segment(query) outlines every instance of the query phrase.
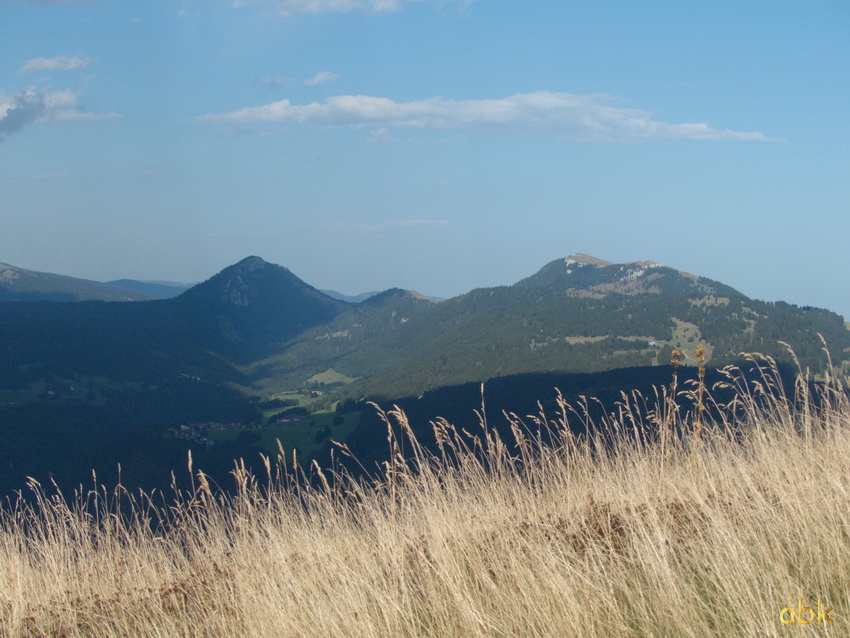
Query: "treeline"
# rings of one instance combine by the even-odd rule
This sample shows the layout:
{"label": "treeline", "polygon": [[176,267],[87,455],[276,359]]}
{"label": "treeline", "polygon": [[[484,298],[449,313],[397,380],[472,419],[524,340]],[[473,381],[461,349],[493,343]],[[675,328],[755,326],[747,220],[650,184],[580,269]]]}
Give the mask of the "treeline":
{"label": "treeline", "polygon": [[[711,365],[722,366],[735,360],[741,352],[760,352],[790,363],[792,359],[780,340],[792,345],[802,365],[814,371],[824,370],[827,360],[819,334],[825,339],[835,363],[845,357],[844,349],[850,346],[850,334],[839,315],[826,310],[750,300],[740,296],[699,302],[687,296],[629,295],[614,294],[600,299],[570,298],[533,288],[509,288],[481,290],[442,303],[433,309],[415,316],[374,351],[367,345],[358,357],[404,351],[407,355],[385,371],[348,387],[344,396],[403,396],[443,386],[526,372],[594,372],[618,368],[669,363],[672,346],[694,349],[699,342],[713,345]],[[677,338],[676,320],[695,326],[696,331],[686,339]],[[359,376],[344,357],[333,366],[350,376]],[[583,341],[569,337],[585,337]]]}
{"label": "treeline", "polygon": [[[589,420],[599,425],[603,416],[617,411],[617,403],[636,392],[647,399],[647,406],[655,405],[656,390],[660,395],[664,387],[669,388],[672,379],[673,365],[627,368],[595,373],[532,373],[495,378],[483,384],[468,383],[440,388],[418,396],[378,401],[379,407],[387,411],[397,406],[404,411],[418,441],[434,452],[436,445],[432,423],[439,417],[470,434],[469,444],[473,445],[473,436],[483,436],[479,415],[485,414],[488,427],[497,431],[505,442],[515,440],[504,413],[520,416],[528,427],[527,436],[542,436],[546,441],[546,430],[538,426],[536,419],[544,418],[555,420],[559,417],[558,392],[575,410],[567,413],[570,429],[577,435],[585,432],[585,423]],[[361,465],[370,472],[389,459],[389,447],[387,443],[387,425],[373,406],[351,400],[340,405],[341,410],[363,410],[359,427],[347,438],[346,443],[357,458],[357,464],[336,454],[351,472],[362,471]],[[679,392],[695,388],[698,372],[696,368],[679,366],[677,375]],[[709,368],[706,372],[705,382],[715,399],[722,402],[732,397],[727,391],[714,389],[714,384],[726,378],[716,370]],[[789,365],[778,364],[788,396],[793,396],[793,386],[796,370]],[[761,373],[749,362],[741,360],[735,362],[743,372],[744,378],[759,379]],[[692,408],[693,402],[681,394],[677,399],[682,415]],[[406,434],[394,425],[394,433],[403,451]],[[329,463],[330,446],[326,446],[321,463]],[[650,420],[644,418],[642,427],[646,427]],[[655,436],[654,432],[646,431],[645,436]]]}
{"label": "treeline", "polygon": [[241,456],[256,457],[257,448],[234,445],[208,451],[201,447],[170,439],[166,435],[166,428],[194,421],[239,422],[246,423],[259,421],[261,417],[259,406],[239,392],[212,384],[182,378],[157,387],[116,389],[109,391],[109,398],[98,405],[88,402],[70,400],[59,392],[39,400],[16,405],[0,405],[0,497],[23,488],[28,476],[46,485],[54,482],[68,493],[81,484],[90,485],[93,469],[103,484],[115,485],[119,479],[117,466],[121,465],[121,481],[127,488],[168,489],[173,469],[180,475],[190,449],[217,478],[225,482],[234,458]]}

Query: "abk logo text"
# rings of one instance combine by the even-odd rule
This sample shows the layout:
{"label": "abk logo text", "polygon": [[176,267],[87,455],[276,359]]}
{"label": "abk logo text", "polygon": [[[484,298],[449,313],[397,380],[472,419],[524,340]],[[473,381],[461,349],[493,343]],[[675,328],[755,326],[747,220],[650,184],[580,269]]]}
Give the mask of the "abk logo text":
{"label": "abk logo text", "polygon": [[818,625],[832,625],[833,621],[828,614],[834,609],[831,607],[824,608],[820,599],[817,600],[817,614],[812,607],[803,606],[803,598],[799,599],[797,607],[786,607],[782,609],[779,615],[780,620],[784,625],[795,624],[811,624],[814,622]]}

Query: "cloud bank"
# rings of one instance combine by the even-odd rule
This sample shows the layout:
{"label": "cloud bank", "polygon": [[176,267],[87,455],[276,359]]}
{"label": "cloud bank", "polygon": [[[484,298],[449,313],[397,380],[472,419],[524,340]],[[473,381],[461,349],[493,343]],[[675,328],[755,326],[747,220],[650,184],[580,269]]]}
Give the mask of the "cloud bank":
{"label": "cloud bank", "polygon": [[69,90],[56,91],[50,90],[41,90],[31,87],[18,94],[7,97],[0,92],[0,141],[17,132],[29,124],[49,122],[62,122],[103,119],[117,117],[114,113],[103,115],[93,114],[83,109],[76,94]]}
{"label": "cloud bank", "polygon": [[472,0],[235,0],[232,4],[237,7],[252,4],[261,4],[273,7],[281,15],[288,15],[298,13],[316,13],[361,11],[384,12],[396,11],[407,5],[420,2],[459,2],[465,5]]}
{"label": "cloud bank", "polygon": [[621,141],[661,140],[666,139],[763,141],[771,139],[761,133],[714,129],[706,123],[672,124],[654,120],[650,113],[642,110],[612,106],[613,98],[605,95],[584,95],[542,91],[528,94],[518,94],[501,99],[453,100],[440,97],[408,102],[397,102],[389,98],[358,95],[341,95],[305,105],[294,105],[287,99],[256,107],[249,107],[228,113],[206,115],[200,118],[205,121],[235,123],[283,123],[326,126],[370,126],[388,128],[529,131],[553,134],[567,140]]}
{"label": "cloud bank", "polygon": [[19,73],[28,74],[56,70],[75,70],[87,68],[91,63],[90,59],[78,56],[69,57],[67,56],[58,56],[50,58],[40,57],[29,60],[19,69]]}

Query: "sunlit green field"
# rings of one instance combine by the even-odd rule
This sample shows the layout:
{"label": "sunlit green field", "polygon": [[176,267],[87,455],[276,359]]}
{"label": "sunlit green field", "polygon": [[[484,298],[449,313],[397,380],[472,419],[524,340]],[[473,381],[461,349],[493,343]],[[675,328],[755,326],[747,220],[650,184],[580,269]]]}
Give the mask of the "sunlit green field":
{"label": "sunlit green field", "polygon": [[[273,456],[279,453],[278,440],[283,448],[288,452],[296,448],[301,455],[307,456],[322,449],[326,441],[331,440],[343,441],[356,427],[360,418],[360,412],[338,415],[334,412],[316,412],[308,415],[297,423],[228,430],[210,430],[205,434],[216,443],[224,443],[235,440],[242,432],[254,432],[260,436],[257,445]],[[342,419],[343,423],[335,425],[335,419]],[[320,435],[319,441],[316,435]]]}

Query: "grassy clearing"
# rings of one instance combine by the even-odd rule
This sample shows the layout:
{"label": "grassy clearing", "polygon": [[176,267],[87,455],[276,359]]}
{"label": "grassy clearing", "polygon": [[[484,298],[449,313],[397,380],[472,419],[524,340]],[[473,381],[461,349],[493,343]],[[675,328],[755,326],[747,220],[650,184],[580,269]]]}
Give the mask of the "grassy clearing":
{"label": "grassy clearing", "polygon": [[308,392],[290,391],[276,393],[270,396],[269,399],[280,399],[286,401],[291,404],[286,406],[264,409],[262,412],[263,419],[268,420],[276,416],[284,413],[290,410],[294,407],[300,407],[309,408],[319,401],[320,397],[312,395]]}
{"label": "grassy clearing", "polygon": [[330,385],[335,384],[350,384],[358,379],[338,372],[332,368],[312,376],[307,381],[308,386],[310,383]]}
{"label": "grassy clearing", "polygon": [[680,320],[674,317],[672,320],[675,324],[672,336],[672,341],[678,344],[695,343],[701,339],[701,333],[699,327],[695,324]]}
{"label": "grassy clearing", "polygon": [[[34,504],[10,503],[0,518],[0,636],[686,636],[781,636],[798,629],[809,635],[850,635],[850,409],[845,386],[833,381],[815,398],[801,380],[794,397],[785,397],[770,361],[756,360],[764,365],[762,378],[748,383],[734,370],[727,370],[733,401],[718,407],[706,391],[703,402],[715,417],[695,432],[694,415],[681,413],[663,389],[656,397],[626,396],[605,421],[590,424],[589,437],[572,436],[568,423],[588,418],[582,408],[562,405],[559,413],[514,421],[515,453],[485,428],[473,433],[459,432],[443,421],[434,422],[441,453],[431,455],[413,440],[403,442],[412,458],[395,457],[382,476],[367,484],[340,477],[334,486],[309,487],[302,477],[317,470],[268,464],[272,487],[263,490],[240,466],[235,469],[236,495],[212,494],[202,473],[195,472],[193,493],[167,496],[98,489],[69,500],[33,484]],[[832,625],[786,626],[779,614],[802,598],[806,607],[830,606]],[[410,434],[404,414],[390,412],[384,418]],[[542,445],[539,430],[551,431],[555,445]]]}
{"label": "grassy clearing", "polygon": [[[236,439],[244,431],[256,432],[260,437],[256,444],[272,457],[279,452],[278,440],[288,457],[293,449],[297,449],[300,456],[307,457],[321,450],[328,439],[342,441],[356,428],[360,419],[360,412],[338,415],[334,412],[316,412],[308,415],[297,424],[228,430],[209,430],[206,435],[217,443],[225,443]],[[326,433],[329,428],[330,434],[317,441],[317,434]],[[340,424],[334,424],[334,419],[339,416],[344,421]]]}

